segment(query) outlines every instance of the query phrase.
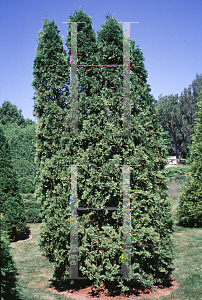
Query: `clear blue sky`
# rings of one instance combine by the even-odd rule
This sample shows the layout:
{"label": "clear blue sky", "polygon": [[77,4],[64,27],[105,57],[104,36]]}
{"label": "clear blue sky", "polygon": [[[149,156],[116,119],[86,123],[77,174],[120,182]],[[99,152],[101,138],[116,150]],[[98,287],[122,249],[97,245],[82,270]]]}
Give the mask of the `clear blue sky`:
{"label": "clear blue sky", "polygon": [[43,24],[43,19],[47,13],[48,18],[54,18],[65,43],[67,32],[67,25],[61,22],[67,22],[70,14],[81,6],[86,13],[92,17],[93,29],[97,32],[105,22],[105,15],[110,12],[119,21],[131,21],[140,23],[131,25],[131,36],[142,49],[145,60],[145,66],[148,73],[148,83],[151,88],[153,96],[157,99],[159,95],[179,94],[192,83],[197,73],[202,75],[202,0],[196,0],[106,0],[32,0],[0,0],[0,13],[1,27],[0,38],[1,42],[0,51],[0,106],[6,99],[22,110],[23,117],[35,120],[32,113],[34,101],[32,99],[34,95],[34,91],[31,85],[33,79],[32,72],[32,67],[36,52],[38,33],[42,28]]}

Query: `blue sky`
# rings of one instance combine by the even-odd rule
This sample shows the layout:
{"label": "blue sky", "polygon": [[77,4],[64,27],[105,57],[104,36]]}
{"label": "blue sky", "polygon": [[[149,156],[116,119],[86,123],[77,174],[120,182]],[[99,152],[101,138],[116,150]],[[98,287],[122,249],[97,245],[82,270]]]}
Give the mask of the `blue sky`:
{"label": "blue sky", "polygon": [[112,0],[108,1],[104,0],[59,0],[55,1],[51,0],[0,0],[0,18],[1,22],[0,33],[1,38],[0,57],[0,105],[7,100],[22,110],[23,117],[35,120],[32,113],[34,101],[33,102],[34,90],[31,85],[33,80],[32,71],[33,63],[36,53],[38,33],[42,28],[43,24],[43,20],[46,14],[50,18],[54,19],[65,42],[67,34],[67,25],[61,22],[67,22],[70,14],[81,6],[86,13],[92,17],[93,29],[97,32],[105,22],[105,15],[110,12],[119,21],[131,21],[140,23],[131,25],[131,38],[135,39],[136,43],[142,49],[145,60],[145,67],[148,72],[148,83],[151,88],[151,94],[157,99],[160,94],[166,95],[175,94],[179,94],[192,83],[197,73],[202,75],[202,0],[118,0],[120,1]]}

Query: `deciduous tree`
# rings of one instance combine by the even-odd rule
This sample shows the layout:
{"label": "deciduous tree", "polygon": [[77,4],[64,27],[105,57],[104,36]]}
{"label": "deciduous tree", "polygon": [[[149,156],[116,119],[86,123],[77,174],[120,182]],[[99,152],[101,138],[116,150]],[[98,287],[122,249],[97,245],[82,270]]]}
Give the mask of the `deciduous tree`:
{"label": "deciduous tree", "polygon": [[181,160],[182,152],[186,156],[188,153],[188,147],[191,143],[191,135],[193,134],[194,122],[196,115],[196,103],[198,95],[202,89],[202,75],[197,74],[195,79],[189,87],[182,92],[180,96],[171,94],[172,95],[161,97],[156,103],[156,109],[158,113],[159,117],[159,121],[162,126],[164,130],[168,131],[173,142],[171,148],[174,148],[176,152],[176,157],[179,164]]}
{"label": "deciduous tree", "polygon": [[3,125],[13,123],[18,123],[16,124],[21,125],[25,124],[25,120],[22,114],[22,110],[18,109],[20,110],[17,109],[16,105],[11,104],[9,101],[4,101],[4,102],[0,108],[0,123]]}

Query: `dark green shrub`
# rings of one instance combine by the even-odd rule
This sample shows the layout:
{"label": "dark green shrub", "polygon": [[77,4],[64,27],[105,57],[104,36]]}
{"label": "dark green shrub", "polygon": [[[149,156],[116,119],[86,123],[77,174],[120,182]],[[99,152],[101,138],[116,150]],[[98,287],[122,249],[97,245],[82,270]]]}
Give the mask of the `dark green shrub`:
{"label": "dark green shrub", "polygon": [[190,153],[189,166],[186,173],[186,181],[181,192],[179,201],[178,212],[179,224],[186,226],[202,226],[202,92],[198,99],[197,105],[198,107],[197,113],[197,117],[194,129],[194,134],[192,138],[193,142],[190,148]]}
{"label": "dark green shrub", "polygon": [[169,167],[165,169],[165,174],[167,178],[169,178],[170,182],[172,180],[175,180],[180,179],[185,180],[185,176],[187,168],[185,165],[179,165],[175,166]]}
{"label": "dark green shrub", "polygon": [[7,141],[3,131],[2,127],[0,127],[0,212],[4,214],[4,223],[5,227],[4,230],[7,231],[11,239],[17,239],[18,234],[22,233],[25,229],[26,223],[24,204],[21,196],[19,192],[19,188],[16,174],[13,168],[11,161],[10,148]]}
{"label": "dark green shrub", "polygon": [[[1,226],[0,232],[1,238],[0,248],[1,254],[1,300],[15,300],[20,299],[20,290],[17,283],[17,278],[16,276],[18,275],[17,270],[14,263],[13,258],[10,252],[9,245],[9,240],[7,235],[3,230],[2,224]],[[2,214],[1,217],[1,221],[3,217],[3,215]]]}
{"label": "dark green shrub", "polygon": [[38,203],[37,202],[34,194],[28,193],[30,194],[21,194],[22,197],[24,202],[26,218],[26,222],[29,223],[40,223],[42,220],[41,209],[41,205]]}
{"label": "dark green shrub", "polygon": [[21,110],[16,107],[17,106],[12,104],[8,101],[4,101],[4,102],[0,108],[0,123],[3,125],[12,124],[10,123],[15,123],[15,127],[17,125],[25,125],[25,120],[22,114],[22,110]]}
{"label": "dark green shrub", "polygon": [[36,166],[34,162],[35,152],[35,143],[36,125],[35,123],[29,124],[29,123],[25,126],[9,123],[3,126],[4,131],[10,146],[10,151],[12,159],[12,164],[14,169],[18,176],[19,185],[19,189],[20,193],[34,193],[34,180],[36,173]]}
{"label": "dark green shrub", "polygon": [[33,179],[28,178],[24,177],[20,177],[22,178],[18,178],[19,188],[19,192],[22,194],[27,194],[34,193],[34,188]]}

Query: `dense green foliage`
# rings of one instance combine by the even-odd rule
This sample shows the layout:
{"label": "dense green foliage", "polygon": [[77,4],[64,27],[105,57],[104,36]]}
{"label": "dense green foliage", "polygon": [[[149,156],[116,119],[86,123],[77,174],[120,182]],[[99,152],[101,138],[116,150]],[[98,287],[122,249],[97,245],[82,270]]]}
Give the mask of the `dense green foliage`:
{"label": "dense green foliage", "polygon": [[8,124],[3,127],[11,149],[11,154],[13,167],[18,176],[19,185],[20,193],[34,193],[34,181],[36,174],[36,166],[34,162],[35,152],[35,143],[36,125],[33,121],[33,124],[29,124],[25,126],[19,126],[14,123]]}
{"label": "dense green foliage", "polygon": [[[15,300],[20,299],[20,292],[19,288],[17,284],[17,279],[16,277],[18,273],[14,263],[13,258],[10,252],[9,245],[9,240],[6,233],[3,231],[2,224],[1,225],[0,233],[1,241],[0,245],[1,257],[1,300]],[[1,218],[3,217],[1,214]]]}
{"label": "dense green foliage", "polygon": [[190,150],[189,168],[188,168],[186,176],[186,181],[179,199],[179,203],[178,212],[179,222],[184,225],[193,226],[202,226],[202,92],[198,98],[197,107],[198,106],[196,123],[194,129],[194,134],[192,138],[193,141]]}
{"label": "dense green foliage", "polygon": [[4,230],[6,230],[11,238],[13,239],[17,238],[17,235],[25,230],[25,224],[26,226],[25,219],[24,204],[21,196],[19,192],[19,188],[17,179],[17,175],[13,168],[11,158],[9,145],[7,141],[2,127],[0,127],[0,205],[0,212],[4,214],[4,223],[5,227]]}
{"label": "dense green foliage", "polygon": [[[48,228],[48,237],[50,240],[45,247],[51,250],[52,245],[51,241],[55,239],[55,232],[58,227],[57,223],[63,222],[63,227],[64,231],[68,230],[65,218],[69,221],[69,216],[66,211],[67,204],[65,199],[61,202],[61,172],[60,161],[61,139],[61,135],[65,132],[64,127],[68,111],[66,108],[66,100],[68,92],[68,68],[67,64],[66,53],[63,48],[62,38],[58,35],[59,31],[54,22],[45,19],[43,25],[43,30],[39,32],[38,44],[36,57],[34,63],[33,72],[34,80],[32,84],[36,92],[34,97],[35,101],[34,106],[34,113],[38,120],[36,135],[37,139],[36,144],[36,161],[37,166],[36,181],[36,186],[35,193],[37,200],[43,208],[42,219],[43,217],[42,231],[45,224]],[[60,239],[66,238],[66,233],[61,232]],[[61,207],[60,212],[57,208]]]}
{"label": "dense green foliage", "polygon": [[159,124],[161,127],[161,136],[163,140],[164,144],[165,145],[167,150],[166,152],[166,156],[170,156],[173,152],[173,149],[171,152],[172,146],[172,140],[169,135],[169,132],[164,130],[160,123]]}
{"label": "dense green foliage", "polygon": [[5,101],[0,109],[2,119],[1,120],[1,124],[3,125],[3,129],[7,139],[10,146],[10,152],[12,160],[13,169],[17,174],[17,176],[19,191],[23,199],[27,199],[24,204],[25,204],[25,212],[27,217],[27,221],[31,220],[34,222],[38,222],[40,219],[40,212],[39,205],[36,200],[33,194],[34,192],[34,184],[36,173],[36,165],[34,162],[36,148],[35,145],[36,123],[29,119],[25,120],[21,112],[21,110],[17,110],[17,107],[8,101]]}
{"label": "dense green foliage", "polygon": [[18,109],[20,110],[17,109],[16,105],[11,104],[9,101],[4,101],[4,102],[0,108],[0,121],[2,125],[11,124],[9,123],[14,123],[18,125],[23,125],[25,124],[25,120],[23,116],[22,115],[22,110]]}
{"label": "dense green foliage", "polygon": [[25,208],[26,220],[27,223],[37,223],[41,222],[42,218],[41,213],[41,207],[40,203],[37,202],[34,194],[33,193],[30,193],[26,194],[21,194],[21,196],[22,196]]}
{"label": "dense green foliage", "polygon": [[[165,164],[165,149],[163,143],[150,89],[146,82],[147,74],[145,70],[141,50],[131,40],[131,124],[133,136],[115,136],[122,134],[123,67],[111,68],[112,67],[100,68],[88,66],[78,68],[78,122],[79,136],[61,136],[70,133],[70,96],[64,89],[69,80],[66,63],[70,62],[69,56],[67,62],[55,22],[45,19],[43,29],[39,35],[39,41],[33,71],[34,79],[33,86],[36,90],[35,103],[35,113],[38,118],[37,137],[37,154],[36,159],[38,167],[36,194],[43,206],[43,218],[40,244],[47,256],[55,265],[55,279],[61,281],[67,280],[70,275],[70,254],[71,170],[63,165],[77,164],[78,207],[120,207],[117,211],[100,210],[78,211],[78,246],[79,276],[85,276],[97,286],[104,281],[107,287],[126,289],[135,284],[144,287],[150,287],[156,282],[169,275],[172,269],[172,237],[173,225],[167,193],[166,179],[163,171]],[[78,24],[78,65],[85,64],[123,64],[123,32],[121,26],[108,16],[96,39],[95,32],[92,28],[92,20],[82,11],[76,11],[68,20],[86,22]],[[114,279],[122,275],[123,210],[123,185],[122,168],[114,165],[137,165],[131,168],[130,180],[131,214],[131,260],[132,280]],[[71,29],[69,25],[67,45],[71,51],[70,35]]]}
{"label": "dense green foliage", "polygon": [[186,170],[187,166],[181,165],[176,165],[178,166],[174,166],[166,168],[165,173],[166,177],[170,179],[168,180],[171,180],[184,179],[185,177]]}
{"label": "dense green foliage", "polygon": [[172,95],[161,97],[156,103],[156,109],[158,113],[159,117],[159,121],[165,131],[169,132],[170,138],[169,137],[168,150],[170,155],[173,154],[173,148],[179,163],[182,156],[187,157],[191,143],[191,136],[193,133],[194,126],[194,122],[196,117],[196,104],[197,98],[199,94],[202,89],[202,75],[197,74],[195,79],[190,86],[181,93],[181,96],[176,95]]}

